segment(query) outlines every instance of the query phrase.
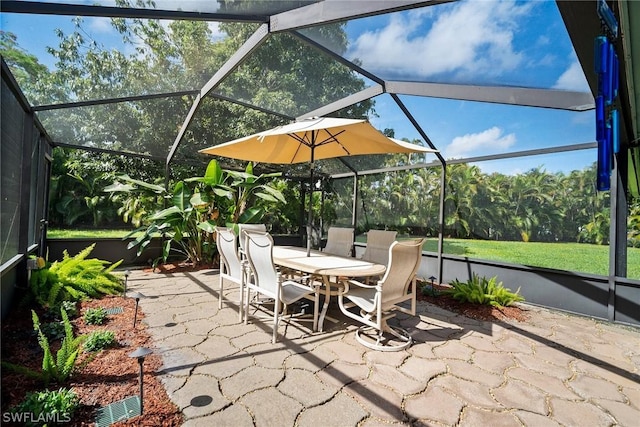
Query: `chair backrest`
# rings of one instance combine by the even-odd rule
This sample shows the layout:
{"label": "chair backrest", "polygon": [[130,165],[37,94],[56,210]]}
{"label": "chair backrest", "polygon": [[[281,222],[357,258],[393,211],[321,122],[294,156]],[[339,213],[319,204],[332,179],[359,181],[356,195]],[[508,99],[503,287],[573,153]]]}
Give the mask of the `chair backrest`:
{"label": "chair backrest", "polygon": [[245,252],[245,240],[242,232],[245,230],[251,231],[266,232],[266,224],[238,224],[238,231],[239,241],[241,252]]}
{"label": "chair backrest", "polygon": [[231,228],[215,227],[216,235],[216,242],[218,250],[220,254],[221,262],[221,273],[223,270],[223,265],[226,269],[225,273],[235,278],[241,279],[242,275],[242,268],[240,259],[237,250],[237,237]]}
{"label": "chair backrest", "polygon": [[362,257],[363,260],[380,264],[387,265],[389,260],[389,249],[391,245],[395,240],[397,235],[397,231],[377,230],[372,229],[367,232],[367,241],[365,251]]}
{"label": "chair backrest", "polygon": [[244,229],[243,234],[245,241],[245,248],[248,261],[253,273],[253,283],[262,288],[275,295],[277,289],[278,275],[273,260],[273,240],[270,234],[266,232],[248,231]]}
{"label": "chair backrest", "polygon": [[[399,242],[394,241],[389,249],[389,262],[387,268],[383,277],[380,281],[382,285],[382,302],[383,308],[387,305],[391,305],[404,297],[408,293],[408,289],[418,270],[422,259],[422,247],[425,239],[413,239]],[[412,292],[417,292],[414,288]]]}
{"label": "chair backrest", "polygon": [[354,228],[330,227],[328,230],[327,243],[323,251],[335,255],[349,257],[351,254],[354,241]]}

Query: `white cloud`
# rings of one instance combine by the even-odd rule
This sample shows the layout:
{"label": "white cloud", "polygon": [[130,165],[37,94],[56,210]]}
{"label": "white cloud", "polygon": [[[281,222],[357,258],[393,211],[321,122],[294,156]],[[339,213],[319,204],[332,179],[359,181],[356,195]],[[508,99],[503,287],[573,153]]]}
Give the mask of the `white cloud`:
{"label": "white cloud", "polygon": [[88,26],[91,31],[97,33],[103,34],[108,33],[112,33],[113,29],[111,25],[111,18],[95,17],[93,18],[89,18],[88,22]]}
{"label": "white cloud", "polygon": [[516,143],[516,136],[512,133],[507,135],[503,135],[503,130],[495,126],[479,133],[468,134],[454,138],[450,144],[443,150],[445,158],[463,158],[472,155],[482,155],[489,151],[493,154],[500,152],[505,151]]}
{"label": "white cloud", "polygon": [[403,70],[418,71],[423,78],[445,72],[471,76],[479,73],[487,75],[499,75],[502,71],[515,69],[522,61],[522,55],[513,48],[513,40],[518,18],[526,14],[531,8],[533,3],[518,4],[514,2],[488,1],[470,1],[456,4],[447,12],[438,15],[431,27],[425,30],[423,19],[432,15],[416,12],[400,15],[393,15],[387,27],[363,33],[356,39],[348,57],[362,59],[364,67],[380,72],[403,74]]}
{"label": "white cloud", "polygon": [[590,89],[582,68],[576,59],[574,60],[558,79],[553,87],[555,89],[579,91],[583,91],[588,92]]}

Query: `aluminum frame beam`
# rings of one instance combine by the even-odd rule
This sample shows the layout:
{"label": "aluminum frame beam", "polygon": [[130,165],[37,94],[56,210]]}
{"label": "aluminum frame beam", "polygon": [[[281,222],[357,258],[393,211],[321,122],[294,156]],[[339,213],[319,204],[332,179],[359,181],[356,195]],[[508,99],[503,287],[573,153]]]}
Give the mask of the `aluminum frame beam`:
{"label": "aluminum frame beam", "polygon": [[107,98],[96,100],[81,101],[65,103],[42,105],[34,106],[32,111],[45,111],[61,109],[74,108],[109,104],[125,102],[132,102],[148,100],[185,96],[193,96],[199,93],[199,90],[186,90],[184,91],[171,92],[154,94],[129,96],[125,97]]}
{"label": "aluminum frame beam", "polygon": [[202,21],[233,22],[247,22],[268,23],[269,15],[249,15],[207,12],[135,8],[129,8],[106,6],[26,1],[2,0],[2,13],[18,13],[52,15],[104,17],[181,20]]}
{"label": "aluminum frame beam", "polygon": [[166,157],[162,156],[156,156],[145,154],[113,150],[102,148],[85,146],[76,144],[65,143],[61,142],[53,142],[54,147],[58,147],[74,149],[78,149],[91,152],[111,154],[111,155],[128,157],[144,159],[156,161],[164,161]]}
{"label": "aluminum frame beam", "polygon": [[[483,161],[500,160],[505,159],[525,157],[531,156],[583,150],[597,148],[597,142],[583,143],[538,149],[526,150],[510,153],[505,153],[492,155],[472,157],[459,159],[450,159],[446,160],[446,165],[465,163],[473,163]],[[420,163],[416,164],[367,170],[358,172],[359,176],[391,172],[425,168],[426,167],[439,167],[442,165],[440,161],[436,161],[428,163]],[[350,177],[353,175],[350,171],[343,173],[329,175],[331,179],[336,179]]]}
{"label": "aluminum frame beam", "polygon": [[385,92],[384,89],[381,85],[375,85],[331,103],[297,117],[296,120],[306,119],[305,118],[318,116],[318,117],[326,115],[358,103],[375,97]]}
{"label": "aluminum frame beam", "polygon": [[325,0],[320,2],[294,9],[274,15],[270,19],[270,27],[272,32],[280,32],[353,19],[434,5],[451,2],[455,0],[431,0],[427,1],[403,0],[364,1]]}
{"label": "aluminum frame beam", "polygon": [[387,92],[396,94],[484,102],[491,103],[537,107],[575,111],[585,111],[595,108],[595,102],[591,93],[585,92],[566,91],[517,87],[464,85],[414,82],[386,81],[385,86]]}

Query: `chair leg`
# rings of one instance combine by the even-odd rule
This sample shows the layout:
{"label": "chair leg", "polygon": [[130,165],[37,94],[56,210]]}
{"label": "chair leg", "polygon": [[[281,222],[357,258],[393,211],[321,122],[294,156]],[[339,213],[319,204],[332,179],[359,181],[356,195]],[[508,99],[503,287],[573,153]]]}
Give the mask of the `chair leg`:
{"label": "chair leg", "polygon": [[242,322],[243,318],[243,313],[244,285],[242,282],[239,286],[240,286],[240,294],[238,310],[239,310],[239,322]]}
{"label": "chair leg", "polygon": [[[380,328],[376,328],[369,326],[363,326],[356,331],[356,340],[364,346],[374,350],[390,352],[391,351],[399,351],[408,348],[412,343],[412,339],[409,333],[403,329],[389,326],[385,317],[380,324]],[[390,343],[390,341],[384,343],[385,339],[384,334],[388,333],[395,337],[399,343]]]}
{"label": "chair leg", "polygon": [[275,298],[274,307],[274,319],[273,330],[272,343],[275,344],[277,340],[277,336],[278,326],[280,315],[279,313],[280,309],[280,302],[279,298]]}
{"label": "chair leg", "polygon": [[222,276],[222,273],[220,273],[219,284],[219,301],[218,308],[221,309],[222,309],[223,290],[224,286],[224,280]]}
{"label": "chair leg", "polygon": [[313,325],[313,330],[315,333],[318,329],[318,325],[319,305],[319,290],[317,287],[315,293],[314,298],[314,304]]}
{"label": "chair leg", "polygon": [[251,292],[249,288],[247,288],[246,291],[246,297],[244,315],[244,324],[247,325],[248,323],[248,317],[250,300],[250,296]]}

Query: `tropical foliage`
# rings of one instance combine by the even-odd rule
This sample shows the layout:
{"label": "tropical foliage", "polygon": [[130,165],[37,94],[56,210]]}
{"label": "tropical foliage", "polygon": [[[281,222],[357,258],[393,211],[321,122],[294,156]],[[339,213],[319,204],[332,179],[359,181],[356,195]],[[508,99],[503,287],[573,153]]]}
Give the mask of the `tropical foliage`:
{"label": "tropical foliage", "polygon": [[489,279],[479,276],[474,273],[469,281],[463,282],[455,280],[449,284],[453,287],[443,292],[462,302],[467,302],[477,304],[484,304],[496,307],[503,307],[511,305],[516,302],[525,300],[519,293],[519,288],[515,293],[503,286],[502,282],[497,283],[497,277],[493,277]]}
{"label": "tropical foliage", "polygon": [[[447,167],[445,207],[445,235],[454,238],[471,238],[489,240],[554,242],[576,242],[608,244],[609,228],[609,194],[595,191],[595,165],[580,171],[549,173],[538,167],[516,176],[497,173],[485,174],[475,165],[455,164]],[[431,236],[438,235],[440,172],[437,167],[403,172],[395,172],[364,177],[361,187],[360,224],[363,229],[384,226],[404,233]],[[628,229],[630,247],[638,243],[640,200],[631,201]],[[343,197],[350,198],[351,189],[347,184]]]}
{"label": "tropical foliage", "polygon": [[97,259],[86,259],[95,247],[95,242],[73,257],[69,256],[68,252],[64,251],[62,260],[47,264],[44,268],[32,271],[30,281],[30,289],[37,302],[44,307],[52,307],[65,301],[77,301],[89,297],[95,298],[107,294],[114,294],[122,292],[123,288],[119,275],[112,272],[122,261],[117,262],[108,266],[109,262]]}
{"label": "tropical foliage", "polygon": [[244,172],[240,172],[222,169],[216,160],[211,160],[203,177],[188,178],[175,184],[172,193],[167,192],[162,186],[150,184],[124,176],[119,177],[117,182],[104,190],[114,193],[126,193],[125,204],[128,200],[137,199],[141,193],[147,195],[151,192],[162,197],[169,206],[153,213],[144,221],[144,225],[130,234],[141,234],[129,244],[130,248],[138,246],[138,256],[154,237],[161,236],[163,240],[163,250],[161,259],[166,262],[173,250],[195,265],[211,261],[215,251],[213,231],[216,225],[231,225],[239,223],[256,223],[261,221],[269,204],[286,203],[283,195],[270,181],[281,173],[254,175],[252,163],[248,164]]}

